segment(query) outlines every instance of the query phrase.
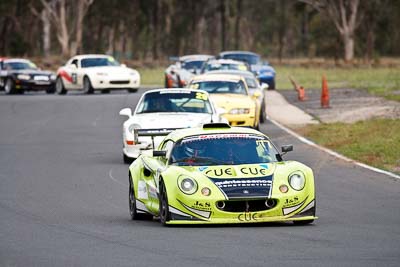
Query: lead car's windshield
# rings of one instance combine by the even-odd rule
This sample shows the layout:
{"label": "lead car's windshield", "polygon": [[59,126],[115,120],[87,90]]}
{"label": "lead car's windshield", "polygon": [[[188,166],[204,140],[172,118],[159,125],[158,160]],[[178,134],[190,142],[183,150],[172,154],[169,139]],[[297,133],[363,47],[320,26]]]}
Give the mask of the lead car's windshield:
{"label": "lead car's windshield", "polygon": [[222,165],[231,165],[248,164],[267,163],[277,161],[276,155],[278,154],[277,150],[265,136],[249,134],[238,134],[218,134],[202,135],[187,137],[177,142],[171,152],[171,155],[169,160],[171,164],[182,166],[199,166]]}

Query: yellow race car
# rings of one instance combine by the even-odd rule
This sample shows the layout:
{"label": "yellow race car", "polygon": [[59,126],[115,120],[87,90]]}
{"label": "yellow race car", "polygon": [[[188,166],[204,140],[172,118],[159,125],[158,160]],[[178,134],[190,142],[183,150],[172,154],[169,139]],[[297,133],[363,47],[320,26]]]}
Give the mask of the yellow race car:
{"label": "yellow race car", "polygon": [[208,92],[210,94],[210,98],[216,106],[220,108],[220,111],[232,126],[242,126],[251,127],[257,129],[259,128],[259,120],[261,109],[260,103],[256,100],[260,96],[260,92],[256,92],[252,95],[249,94],[248,87],[244,78],[237,75],[205,74],[193,77],[188,86],[189,88],[196,89],[201,89]]}

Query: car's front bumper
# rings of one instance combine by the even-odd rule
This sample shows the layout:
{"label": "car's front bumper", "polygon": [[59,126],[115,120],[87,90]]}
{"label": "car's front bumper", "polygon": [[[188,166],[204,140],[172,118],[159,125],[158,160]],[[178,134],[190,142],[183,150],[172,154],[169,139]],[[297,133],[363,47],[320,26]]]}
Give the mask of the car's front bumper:
{"label": "car's front bumper", "polygon": [[302,221],[319,219],[315,215],[316,206],[315,205],[315,199],[309,200],[306,198],[304,201],[296,205],[284,207],[281,203],[271,209],[262,211],[248,212],[225,212],[218,209],[214,209],[204,210],[206,209],[197,210],[192,207],[187,207],[183,206],[176,208],[171,206],[169,207],[171,219],[167,224],[222,224],[245,223],[281,222],[288,221]]}
{"label": "car's front bumper", "polygon": [[116,78],[110,78],[106,77],[104,78],[92,79],[91,81],[92,87],[96,90],[100,90],[105,89],[109,90],[110,89],[136,89],[140,87],[140,79],[138,78],[133,78],[129,77],[125,78],[126,77]]}
{"label": "car's front bumper", "polygon": [[256,123],[256,117],[253,113],[253,115],[249,114],[231,114],[227,113],[222,116],[228,120],[230,125],[233,126],[239,126],[250,127],[254,127]]}
{"label": "car's front bumper", "polygon": [[18,90],[34,90],[36,91],[49,89],[54,87],[55,85],[55,81],[49,80],[51,81],[45,81],[25,80],[21,80],[17,79],[16,81],[15,79],[15,88]]}
{"label": "car's front bumper", "polygon": [[[131,141],[125,139],[124,141],[123,152],[127,157],[134,159],[138,158],[142,151],[146,150],[153,149],[153,142],[151,138],[152,137],[139,137],[138,142],[134,144],[131,144]],[[163,137],[156,136],[155,138],[154,136],[154,144],[156,148],[163,139]]]}

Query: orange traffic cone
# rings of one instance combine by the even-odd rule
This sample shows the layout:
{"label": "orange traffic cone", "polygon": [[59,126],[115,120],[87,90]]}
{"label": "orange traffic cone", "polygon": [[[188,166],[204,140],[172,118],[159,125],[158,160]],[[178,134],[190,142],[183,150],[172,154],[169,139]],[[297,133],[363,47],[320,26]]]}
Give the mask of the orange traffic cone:
{"label": "orange traffic cone", "polygon": [[325,75],[323,75],[322,78],[322,85],[321,102],[321,108],[328,108],[330,107],[329,102],[329,91],[327,81]]}

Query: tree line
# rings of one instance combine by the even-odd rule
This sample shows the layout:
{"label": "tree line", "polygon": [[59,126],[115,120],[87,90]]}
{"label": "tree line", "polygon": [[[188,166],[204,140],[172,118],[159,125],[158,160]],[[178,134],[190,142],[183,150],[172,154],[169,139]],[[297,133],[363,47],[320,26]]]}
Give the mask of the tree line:
{"label": "tree line", "polygon": [[214,54],[224,50],[248,50],[256,52],[268,58],[321,57],[340,59],[351,62],[355,57],[370,60],[384,56],[400,56],[400,15],[400,0],[199,0],[2,0],[0,4],[0,56],[40,56],[61,55],[65,58],[80,53],[107,53],[122,59],[150,60],[160,60],[172,55],[182,55],[195,53]]}

